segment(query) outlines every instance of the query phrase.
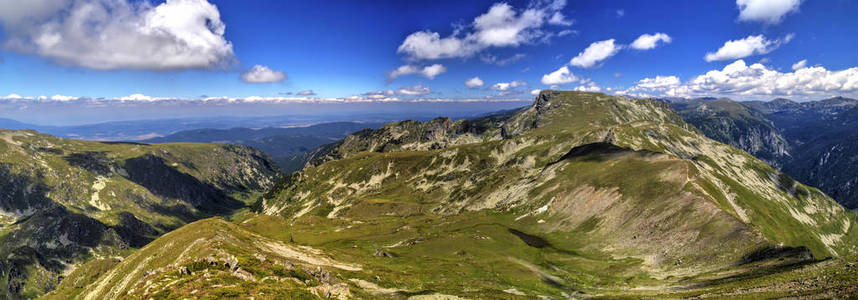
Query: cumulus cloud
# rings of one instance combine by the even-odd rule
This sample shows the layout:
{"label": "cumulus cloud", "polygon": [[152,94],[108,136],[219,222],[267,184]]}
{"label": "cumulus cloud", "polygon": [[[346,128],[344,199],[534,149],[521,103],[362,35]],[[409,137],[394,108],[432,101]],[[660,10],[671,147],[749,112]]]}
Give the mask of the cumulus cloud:
{"label": "cumulus cloud", "polygon": [[670,36],[664,33],[656,33],[651,35],[649,34],[644,34],[638,37],[630,46],[631,48],[639,50],[647,50],[655,48],[660,43],[671,43],[672,39]]}
{"label": "cumulus cloud", "polygon": [[14,93],[10,94],[3,98],[10,99],[22,99],[22,96],[21,96],[17,94]]}
{"label": "cumulus cloud", "polygon": [[259,65],[255,65],[255,66],[243,72],[240,77],[244,82],[251,83],[267,83],[282,82],[287,78],[286,74],[280,71],[273,70],[265,66]]}
{"label": "cumulus cloud", "polygon": [[436,76],[446,72],[446,68],[443,65],[439,64],[432,64],[434,65],[427,66],[423,68],[420,73],[423,76],[429,79],[434,79]]}
{"label": "cumulus cloud", "polygon": [[623,46],[615,44],[615,39],[603,40],[605,41],[594,42],[570,61],[570,65],[585,68],[592,68],[598,63],[616,54]]}
{"label": "cumulus cloud", "polygon": [[580,79],[570,71],[568,67],[564,66],[557,70],[548,74],[542,76],[541,83],[545,85],[553,85],[566,84],[575,82]]}
{"label": "cumulus cloud", "polygon": [[705,55],[704,59],[708,62],[723,60],[730,60],[743,58],[754,55],[761,55],[769,53],[775,50],[784,44],[788,43],[794,36],[792,33],[783,38],[774,40],[768,40],[763,35],[749,36],[743,39],[726,41],[724,45],[715,52],[710,52]]}
{"label": "cumulus cloud", "polygon": [[296,93],[296,95],[303,96],[315,96],[316,94],[313,90],[309,89],[307,90],[303,90]]}
{"label": "cumulus cloud", "polygon": [[401,76],[414,74],[418,74],[426,78],[430,79],[434,79],[436,76],[446,72],[447,68],[440,64],[434,64],[429,66],[421,67],[413,65],[403,65],[392,71],[388,72],[388,81],[392,81],[396,79]]}
{"label": "cumulus cloud", "polygon": [[791,66],[792,70],[796,70],[800,69],[805,68],[807,64],[807,60],[805,59],[806,60],[802,60],[796,63]]}
{"label": "cumulus cloud", "polygon": [[487,12],[475,18],[471,24],[458,28],[450,36],[442,37],[439,33],[427,30],[415,32],[407,36],[396,51],[414,60],[468,57],[491,47],[516,47],[523,44],[531,44],[549,39],[554,35],[543,28],[545,24],[568,26],[572,24],[560,11],[565,5],[565,0],[557,0],[549,2],[544,1],[523,10],[517,10],[507,3],[494,3]]}
{"label": "cumulus cloud", "polygon": [[803,0],[737,0],[736,4],[740,12],[738,19],[741,21],[753,21],[762,22],[768,24],[779,24],[787,14],[797,12]]}
{"label": "cumulus cloud", "polygon": [[99,70],[130,69],[162,70],[223,68],[235,62],[232,44],[224,38],[225,25],[220,18],[218,7],[204,0],[169,0],[156,6],[147,1],[107,0],[73,0],[67,1],[51,0],[13,1],[0,1],[0,17],[6,36],[3,46],[8,50],[39,55],[58,63]]}
{"label": "cumulus cloud", "polygon": [[724,96],[745,99],[762,99],[779,96],[790,97],[828,96],[858,93],[858,67],[836,71],[828,70],[820,66],[800,68],[792,72],[781,72],[758,63],[748,66],[744,60],[738,60],[719,70],[712,70],[691,79],[683,83],[673,76],[648,78],[639,81],[637,85],[619,93],[640,96],[698,97],[703,96]]}
{"label": "cumulus cloud", "polygon": [[491,87],[491,89],[501,91],[505,91],[519,87],[528,85],[525,81],[522,81],[518,80],[520,81],[505,82],[501,82],[497,83]]}
{"label": "cumulus cloud", "polygon": [[468,79],[464,82],[465,86],[472,89],[475,88],[481,87],[484,85],[484,81],[482,80],[478,77],[474,77],[469,79]]}
{"label": "cumulus cloud", "polygon": [[534,89],[530,91],[530,94],[536,96],[540,94],[542,90],[538,89]]}

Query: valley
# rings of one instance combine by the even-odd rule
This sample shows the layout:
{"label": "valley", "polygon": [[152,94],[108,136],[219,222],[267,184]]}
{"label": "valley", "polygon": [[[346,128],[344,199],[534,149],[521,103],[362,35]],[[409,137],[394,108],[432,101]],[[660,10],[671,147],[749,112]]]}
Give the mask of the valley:
{"label": "valley", "polygon": [[853,171],[856,167],[855,152],[856,131],[858,127],[858,100],[840,97],[799,103],[782,98],[767,102],[757,101],[739,102],[728,99],[707,100],[701,99],[669,102],[685,120],[699,128],[709,137],[744,150],[775,166],[799,181],[817,187],[846,207],[853,209],[858,207],[858,182]]}
{"label": "valley", "polygon": [[[425,122],[396,122],[350,135],[339,142],[315,150],[307,167],[235,199],[243,203],[228,211],[183,218],[187,225],[150,234],[154,241],[136,245],[116,255],[87,256],[75,269],[69,269],[47,299],[154,298],[217,298],[251,294],[261,298],[509,298],[724,297],[836,296],[853,294],[856,277],[856,215],[816,189],[800,183],[745,152],[706,137],[660,101],[579,92],[543,91],[529,108],[468,120],[437,119]],[[124,147],[173,147],[204,144],[119,144]],[[179,172],[191,172],[178,165]]]}

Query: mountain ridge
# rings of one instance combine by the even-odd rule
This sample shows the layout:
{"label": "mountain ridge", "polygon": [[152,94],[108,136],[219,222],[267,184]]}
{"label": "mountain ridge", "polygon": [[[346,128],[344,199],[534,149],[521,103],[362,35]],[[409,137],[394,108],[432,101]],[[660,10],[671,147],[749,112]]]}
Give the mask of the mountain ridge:
{"label": "mountain ridge", "polygon": [[[231,297],[248,293],[345,298],[473,297],[478,298],[577,297],[690,297],[704,295],[798,295],[783,285],[807,287],[803,295],[848,295],[853,273],[847,263],[855,252],[855,217],[818,190],[803,185],[740,150],[706,138],[698,129],[683,121],[666,103],[591,93],[544,91],[528,109],[478,120],[435,119],[427,122],[394,122],[373,130],[365,130],[316,151],[318,159],[302,170],[283,177],[252,206],[258,214],[244,214],[232,224],[221,219],[203,219],[167,234],[122,262],[101,259],[77,270],[52,297],[94,298],[125,294],[147,297]],[[302,267],[308,260],[293,254],[307,250],[347,268],[323,266],[314,270]],[[827,290],[812,286],[814,275],[836,270],[838,281],[826,283]],[[274,253],[262,246],[274,242],[291,251]],[[200,241],[193,233],[199,231],[219,242]],[[282,287],[279,291],[270,289],[271,283]]]}
{"label": "mountain ridge", "polygon": [[134,248],[141,247],[162,234],[198,219],[231,213],[241,208],[272,184],[278,171],[263,152],[247,147],[194,144],[173,144],[111,143],[64,139],[29,131],[0,130],[0,185],[4,192],[0,197],[0,297],[16,299],[20,297],[32,298],[56,287],[63,274],[94,257],[123,256]]}

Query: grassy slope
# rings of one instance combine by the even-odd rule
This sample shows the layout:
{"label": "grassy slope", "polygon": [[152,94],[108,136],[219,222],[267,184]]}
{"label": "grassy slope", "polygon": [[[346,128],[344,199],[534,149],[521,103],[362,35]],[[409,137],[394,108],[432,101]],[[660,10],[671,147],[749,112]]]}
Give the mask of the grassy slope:
{"label": "grassy slope", "polygon": [[[129,248],[138,247],[161,234],[197,219],[228,212],[257,197],[273,180],[276,170],[272,169],[261,152],[243,147],[184,143],[156,145],[125,143],[102,143],[58,138],[29,131],[14,131],[0,130],[0,173],[4,178],[4,196],[0,201],[0,256],[4,258],[0,287],[0,295],[33,297],[53,288],[63,272],[70,272],[77,265],[96,257],[122,256],[129,253]],[[184,189],[173,189],[168,186],[158,186],[165,182],[185,185]],[[141,176],[154,171],[157,178]]]}
{"label": "grassy slope", "polygon": [[[167,234],[107,269],[101,267],[104,263],[98,262],[74,272],[70,278],[81,280],[64,282],[57,291],[47,295],[46,299],[91,299],[120,298],[135,299],[144,298],[169,299],[195,297],[212,299],[245,295],[252,295],[267,299],[282,298],[298,299],[313,298],[313,289],[336,285],[338,279],[325,276],[323,271],[316,270],[317,266],[336,269],[337,263],[309,250],[284,244],[258,236],[220,218],[212,218],[193,223]],[[88,287],[81,283],[92,282]],[[356,268],[351,265],[344,268]]]}
{"label": "grassy slope", "polygon": [[[856,292],[854,283],[858,280],[858,258],[852,257],[813,262],[792,259],[770,260],[658,281],[638,272],[638,259],[607,259],[567,251],[558,245],[536,248],[528,245],[499,223],[505,221],[503,216],[485,212],[476,212],[455,216],[428,216],[412,218],[386,217],[360,222],[307,217],[292,221],[276,216],[258,215],[236,225],[217,218],[195,222],[162,237],[122,261],[94,261],[77,270],[47,299],[128,298],[176,298],[207,299],[251,294],[260,299],[324,297],[332,285],[348,289],[348,296],[359,298],[405,298],[418,295],[455,295],[471,298],[531,298],[539,295],[557,297],[576,295],[613,299],[627,297],[673,298],[698,296],[757,299],[761,297],[806,296],[826,297],[843,296]],[[270,250],[265,244],[276,244],[308,254],[304,258]],[[307,257],[322,259],[327,265],[310,261]],[[376,256],[379,248],[391,257]],[[249,274],[241,278],[235,270]],[[311,252],[305,249],[318,249],[322,252]],[[520,227],[524,232],[534,228]]]}
{"label": "grassy slope", "polygon": [[[512,136],[504,139],[484,137],[482,143],[467,143],[434,150],[403,145],[401,150],[383,153],[358,152],[301,172],[280,185],[278,194],[269,194],[261,204],[263,212],[294,218],[334,217],[355,221],[390,216],[451,216],[489,208],[497,219],[490,222],[504,228],[533,226],[528,231],[548,240],[564,251],[602,260],[606,265],[619,267],[622,280],[584,279],[569,275],[563,281],[586,289],[600,286],[623,287],[617,282],[626,281],[628,286],[647,285],[647,277],[676,278],[730,266],[757,250],[782,246],[807,247],[817,259],[852,252],[855,244],[854,217],[820,192],[796,182],[742,151],[707,139],[661,103],[648,100],[618,99],[599,94],[559,93],[544,107],[535,107],[512,118],[505,129]],[[605,141],[624,147],[616,154],[596,153],[594,157],[563,158],[574,147]],[[601,201],[615,201],[597,211],[587,210]],[[514,220],[541,207],[548,208],[544,213]],[[577,262],[560,268],[567,271],[581,267]],[[620,199],[598,198],[615,192]],[[559,263],[542,263],[548,270]]]}
{"label": "grassy slope", "polygon": [[[330,269],[338,284],[346,284],[353,296],[403,298],[415,295],[447,294],[473,298],[560,297],[582,294],[606,297],[685,297],[704,294],[726,297],[737,291],[748,297],[786,295],[793,286],[805,286],[809,295],[832,292],[847,294],[856,277],[848,259],[838,258],[822,262],[807,261],[800,248],[778,257],[742,264],[746,255],[780,246],[807,247],[817,258],[850,253],[855,244],[854,217],[820,192],[797,183],[741,151],[707,139],[657,101],[618,99],[591,93],[559,93],[548,105],[519,113],[503,129],[505,136],[444,137],[445,146],[439,149],[411,135],[397,134],[395,125],[378,134],[394,141],[387,145],[371,144],[375,152],[338,152],[346,158],[333,160],[286,178],[256,206],[269,215],[242,214],[240,228],[266,237],[240,233],[253,239],[276,239],[287,245],[308,245],[345,264],[360,265],[361,270]],[[164,292],[183,297],[196,286],[195,277],[158,271],[151,278],[134,275],[128,286],[140,286],[151,280],[155,290],[165,282],[177,282]],[[153,253],[137,254],[98,281],[135,274],[134,268],[150,269],[182,267],[173,250],[163,261],[141,263],[140,259]],[[189,248],[190,238],[170,234],[152,244]],[[836,289],[827,290],[811,285],[828,270],[839,274],[823,282]],[[214,244],[195,252],[223,249],[239,258],[245,247],[225,248]],[[229,283],[229,287],[244,292],[266,284],[246,286]],[[406,143],[395,140],[398,135],[413,139]]]}

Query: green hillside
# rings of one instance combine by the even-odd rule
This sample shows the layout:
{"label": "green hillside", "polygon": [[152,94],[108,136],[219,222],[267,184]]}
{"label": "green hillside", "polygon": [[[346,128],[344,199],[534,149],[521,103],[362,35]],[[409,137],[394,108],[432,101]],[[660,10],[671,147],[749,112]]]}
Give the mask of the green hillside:
{"label": "green hillside", "polygon": [[160,235],[192,221],[217,215],[230,214],[243,207],[270,186],[277,175],[277,170],[262,152],[247,147],[198,144],[171,144],[155,145],[131,143],[103,143],[58,138],[29,131],[15,131],[1,130],[0,135],[0,203],[0,298],[34,297],[55,288],[62,278],[82,263],[93,258],[123,256]]}
{"label": "green hillside", "polygon": [[855,292],[855,216],[818,190],[804,186],[743,151],[705,138],[698,130],[682,121],[665,103],[592,93],[543,91],[529,109],[500,116],[458,121],[442,118],[427,122],[399,122],[354,134],[339,143],[315,151],[312,165],[280,180],[253,205],[257,213],[236,216],[231,223],[221,219],[199,221],[169,233],[122,260],[97,259],[74,272],[51,297],[88,299],[111,298],[219,298],[250,294],[257,298],[392,298],[397,299],[636,297],[670,298],[700,296],[726,297],[841,296]]}

